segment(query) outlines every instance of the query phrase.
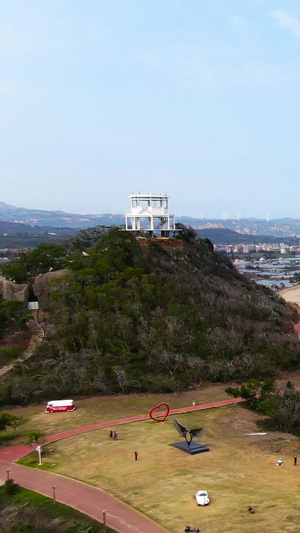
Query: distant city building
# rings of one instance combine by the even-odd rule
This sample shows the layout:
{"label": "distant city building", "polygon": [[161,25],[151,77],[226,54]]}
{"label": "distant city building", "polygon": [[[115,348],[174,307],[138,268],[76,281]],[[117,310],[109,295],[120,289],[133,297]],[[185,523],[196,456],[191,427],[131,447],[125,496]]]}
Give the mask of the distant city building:
{"label": "distant city building", "polygon": [[168,207],[168,198],[167,194],[142,194],[138,193],[130,195],[131,201],[131,213],[125,215],[126,219],[126,230],[142,233],[147,233],[151,235],[160,232],[162,237],[168,237],[170,233],[175,231],[175,219],[173,214],[169,214]]}

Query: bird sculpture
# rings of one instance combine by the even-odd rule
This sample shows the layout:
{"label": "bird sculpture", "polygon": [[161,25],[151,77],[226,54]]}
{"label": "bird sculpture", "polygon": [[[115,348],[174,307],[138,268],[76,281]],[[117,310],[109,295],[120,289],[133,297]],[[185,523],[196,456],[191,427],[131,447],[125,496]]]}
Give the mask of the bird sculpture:
{"label": "bird sculpture", "polygon": [[196,428],[188,430],[186,427],[181,424],[178,420],[174,419],[173,418],[173,423],[175,427],[181,436],[184,437],[186,441],[188,446],[190,445],[193,439],[195,440],[199,440],[202,436],[204,432],[204,428]]}

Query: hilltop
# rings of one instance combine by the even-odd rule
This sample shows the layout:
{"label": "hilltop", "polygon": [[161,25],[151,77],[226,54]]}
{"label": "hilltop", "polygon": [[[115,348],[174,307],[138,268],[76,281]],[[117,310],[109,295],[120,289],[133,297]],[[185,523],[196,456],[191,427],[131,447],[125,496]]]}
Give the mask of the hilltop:
{"label": "hilltop", "polygon": [[[27,277],[32,290],[39,286],[36,296],[40,301],[42,318],[46,336],[35,357],[2,379],[0,396],[3,402],[24,402],[53,397],[107,393],[154,391],[174,391],[197,387],[204,381],[227,381],[274,375],[281,368],[298,368],[300,360],[300,348],[293,326],[297,319],[296,311],[266,287],[256,285],[238,272],[227,257],[214,251],[210,240],[195,239],[194,231],[185,229],[178,238],[169,240],[151,238],[142,244],[131,234],[115,228],[103,233],[86,232],[70,241],[62,254],[62,247],[37,249],[30,254],[25,254],[9,272]],[[49,263],[56,274],[62,267],[67,270],[50,282]]]}

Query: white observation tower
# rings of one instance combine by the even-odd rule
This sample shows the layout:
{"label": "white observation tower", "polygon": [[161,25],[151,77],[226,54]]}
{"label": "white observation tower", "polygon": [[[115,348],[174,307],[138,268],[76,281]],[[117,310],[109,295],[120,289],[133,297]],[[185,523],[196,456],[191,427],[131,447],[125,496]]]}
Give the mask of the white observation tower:
{"label": "white observation tower", "polygon": [[145,232],[151,235],[155,232],[161,232],[161,237],[168,237],[170,232],[175,232],[175,219],[173,214],[169,214],[168,209],[168,198],[167,194],[142,194],[138,193],[130,195],[131,201],[131,213],[125,215],[126,219],[126,230],[143,233]]}

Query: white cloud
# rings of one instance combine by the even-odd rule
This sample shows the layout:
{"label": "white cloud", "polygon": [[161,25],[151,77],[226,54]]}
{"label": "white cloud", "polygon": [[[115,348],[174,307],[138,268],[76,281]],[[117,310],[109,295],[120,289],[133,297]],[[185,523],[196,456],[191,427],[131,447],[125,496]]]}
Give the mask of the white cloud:
{"label": "white cloud", "polygon": [[300,38],[300,21],[298,18],[294,17],[283,11],[277,10],[276,10],[272,12],[272,18],[274,18],[278,24],[280,28],[286,29],[287,30],[294,36],[298,38]]}

